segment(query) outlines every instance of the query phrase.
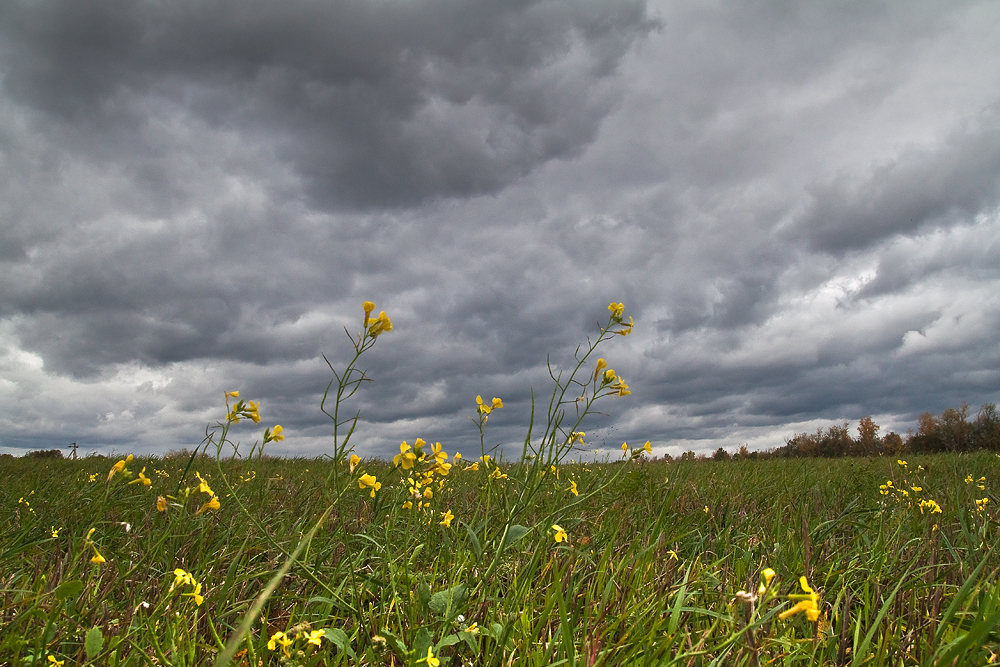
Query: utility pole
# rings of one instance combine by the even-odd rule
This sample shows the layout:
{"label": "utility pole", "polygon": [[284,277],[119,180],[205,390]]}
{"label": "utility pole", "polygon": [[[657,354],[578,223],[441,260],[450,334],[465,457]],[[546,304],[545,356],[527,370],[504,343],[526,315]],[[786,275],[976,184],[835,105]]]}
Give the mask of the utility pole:
{"label": "utility pole", "polygon": [[73,442],[68,448],[72,448],[72,457],[75,461],[77,458],[77,452],[78,446],[76,442]]}

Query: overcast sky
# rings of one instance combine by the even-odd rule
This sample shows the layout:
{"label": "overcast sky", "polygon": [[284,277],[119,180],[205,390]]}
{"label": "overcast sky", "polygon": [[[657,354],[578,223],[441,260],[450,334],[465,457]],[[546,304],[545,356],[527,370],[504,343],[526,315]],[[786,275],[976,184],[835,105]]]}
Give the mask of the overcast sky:
{"label": "overcast sky", "polygon": [[471,456],[480,449],[472,418],[477,394],[505,400],[488,425],[488,445],[523,442],[531,396],[548,397],[547,361],[564,370],[616,300],[636,322],[633,336],[612,340],[600,354],[631,385],[632,396],[608,400],[584,428],[591,449],[651,440],[658,453],[780,446],[792,434],[872,415],[883,428],[906,433],[921,412],[1000,401],[1000,3],[986,1],[666,2],[611,0],[101,1],[9,0],[0,4],[0,452],[81,445],[82,451],[154,453],[198,445],[208,424],[224,417],[223,391],[261,400],[262,425],[239,424],[233,434],[249,445],[266,425],[283,424],[287,438],[272,454],[315,456],[330,451],[332,429],[318,402],[331,375],[321,355],[342,367],[353,350],[343,330],[359,330],[362,300],[373,300],[395,324],[361,363],[375,380],[351,400],[363,419],[355,441],[361,455],[386,457],[417,436]]}

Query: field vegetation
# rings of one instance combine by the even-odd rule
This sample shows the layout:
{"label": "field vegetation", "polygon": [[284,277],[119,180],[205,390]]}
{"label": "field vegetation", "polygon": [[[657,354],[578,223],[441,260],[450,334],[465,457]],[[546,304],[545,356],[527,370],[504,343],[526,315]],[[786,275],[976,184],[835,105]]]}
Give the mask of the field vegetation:
{"label": "field vegetation", "polygon": [[537,409],[518,456],[507,460],[486,448],[489,416],[504,405],[498,396],[469,402],[480,428],[480,456],[465,459],[415,435],[392,461],[360,459],[349,442],[359,421],[347,402],[368,380],[357,363],[393,325],[367,301],[353,361],[334,373],[321,409],[331,417],[334,449],[323,459],[276,459],[264,455],[268,443],[284,438],[281,426],[269,426],[250,448],[235,446],[231,428],[262,421],[258,404],[229,391],[219,422],[195,452],[164,458],[8,458],[0,466],[0,663],[39,665],[538,665],[1000,665],[1000,598],[996,485],[1000,459],[992,452],[798,459],[652,460],[647,446],[623,443],[616,459],[591,464],[570,462],[586,441],[586,419],[598,402],[606,412],[631,392],[596,349],[632,329],[621,304],[611,304],[609,320],[563,375],[553,371],[554,391]]}

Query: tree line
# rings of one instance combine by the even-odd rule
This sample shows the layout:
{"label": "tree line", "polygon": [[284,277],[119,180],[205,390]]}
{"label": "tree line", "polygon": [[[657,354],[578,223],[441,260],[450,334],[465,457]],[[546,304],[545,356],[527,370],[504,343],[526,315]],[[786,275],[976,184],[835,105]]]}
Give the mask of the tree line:
{"label": "tree line", "polygon": [[[945,409],[939,416],[926,411],[918,418],[916,431],[910,430],[904,436],[892,431],[880,436],[880,428],[868,415],[859,421],[857,437],[852,437],[849,422],[819,429],[814,433],[801,433],[786,439],[784,446],[759,452],[748,452],[744,446],[732,457],[763,458],[829,457],[892,455],[916,453],[967,452],[982,450],[1000,451],[1000,415],[995,404],[986,402],[974,417],[970,419],[970,407],[964,402],[961,407]],[[712,458],[721,458],[717,451]]]}

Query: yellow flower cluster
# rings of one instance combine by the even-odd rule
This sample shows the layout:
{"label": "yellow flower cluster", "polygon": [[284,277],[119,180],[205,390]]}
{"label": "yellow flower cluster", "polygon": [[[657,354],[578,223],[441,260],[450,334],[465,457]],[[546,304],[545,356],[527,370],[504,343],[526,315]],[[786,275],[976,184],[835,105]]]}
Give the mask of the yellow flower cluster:
{"label": "yellow flower cluster", "polygon": [[493,398],[490,404],[486,404],[480,395],[477,395],[476,399],[477,405],[477,411],[482,415],[488,415],[495,409],[500,409],[504,407],[501,399],[496,397]]}
{"label": "yellow flower cluster", "polygon": [[216,494],[212,490],[205,479],[202,478],[200,474],[197,471],[195,474],[199,481],[198,492],[205,493],[210,496],[209,500],[205,502],[195,514],[199,515],[209,510],[216,510],[220,509],[221,505]]}
{"label": "yellow flower cluster", "polygon": [[[290,653],[289,649],[295,641],[283,631],[278,631],[271,635],[267,645],[268,650],[272,651],[281,650],[285,657],[290,657]],[[304,630],[300,631],[296,634],[295,639],[305,639],[307,648],[310,644],[316,647],[321,647],[321,641],[325,634],[325,630],[319,629],[317,630]]]}
{"label": "yellow flower cluster", "polygon": [[633,318],[629,316],[629,322],[625,325],[623,318],[624,308],[624,304],[613,302],[609,304],[608,309],[611,313],[611,318],[612,324],[618,325],[622,325],[623,329],[612,331],[611,333],[622,336],[626,336],[631,333],[634,326]]}
{"label": "yellow flower cluster", "polygon": [[[628,386],[624,379],[616,374],[614,370],[607,367],[607,363],[603,358],[599,358],[596,367],[592,382],[596,382],[600,377],[601,381],[601,389],[606,389],[609,391],[604,395],[616,395],[620,397],[632,394]],[[601,373],[603,369],[603,376]]]}
{"label": "yellow flower cluster", "polygon": [[[454,463],[448,463],[448,455],[439,442],[430,446],[430,452],[424,451],[427,443],[419,437],[412,447],[404,440],[400,445],[400,453],[393,457],[393,463],[396,468],[403,470],[412,470],[413,474],[403,482],[408,494],[408,499],[401,505],[405,509],[412,509],[416,500],[418,509],[422,510],[430,506],[434,493],[433,487],[436,475],[439,490],[444,488],[445,482],[444,478],[461,458],[460,453],[456,453],[453,459]],[[440,522],[446,526],[450,526],[451,517],[441,516],[447,520]]]}
{"label": "yellow flower cluster", "polygon": [[363,326],[366,329],[367,335],[373,339],[377,338],[380,334],[391,331],[393,327],[390,318],[386,315],[385,311],[381,311],[377,317],[372,318],[371,315],[375,308],[375,303],[366,300],[363,304],[364,315]]}
{"label": "yellow flower cluster", "polygon": [[92,563],[100,565],[106,562],[105,558],[101,555],[92,539],[92,536],[96,530],[96,528],[90,528],[85,539],[85,547],[90,546],[93,550],[94,554],[90,560]]}
{"label": "yellow flower cluster", "polygon": [[[923,484],[917,479],[909,479],[925,470],[920,464],[915,470],[910,470],[907,461],[897,458],[897,464],[904,469],[906,475],[899,486],[894,485],[892,479],[879,486],[880,495],[893,498],[897,504],[901,504],[905,502],[907,507],[919,509],[921,514],[943,513],[941,507],[935,500],[921,497],[924,490]],[[965,481],[970,482],[971,477]]]}
{"label": "yellow flower cluster", "polygon": [[191,597],[198,607],[205,601],[201,593],[202,585],[195,580],[194,576],[182,569],[179,568],[174,570],[174,580],[168,592],[173,592],[178,586],[191,586],[193,590],[189,593],[182,594]]}
{"label": "yellow flower cluster", "polygon": [[227,421],[230,423],[238,423],[243,419],[249,419],[255,423],[260,423],[259,408],[259,402],[239,400],[230,408],[229,401],[230,398],[239,399],[239,391],[233,391],[231,392],[225,392],[225,398],[227,409]]}
{"label": "yellow flower cluster", "polygon": [[779,619],[784,620],[791,616],[804,611],[809,620],[814,622],[819,618],[820,612],[818,605],[819,599],[819,595],[809,586],[806,576],[801,576],[799,581],[804,594],[789,594],[787,598],[797,602],[794,606],[784,611],[779,614]]}
{"label": "yellow flower cluster", "polygon": [[110,470],[106,481],[110,482],[113,477],[117,474],[122,474],[127,477],[131,475],[130,474],[127,469],[127,465],[133,460],[133,455],[129,454],[124,460],[120,460],[114,464]]}

